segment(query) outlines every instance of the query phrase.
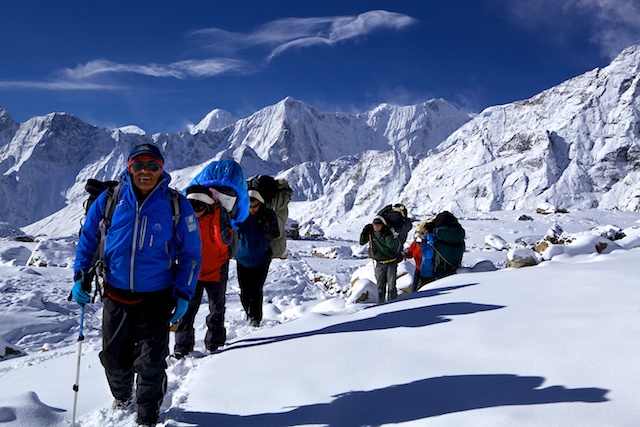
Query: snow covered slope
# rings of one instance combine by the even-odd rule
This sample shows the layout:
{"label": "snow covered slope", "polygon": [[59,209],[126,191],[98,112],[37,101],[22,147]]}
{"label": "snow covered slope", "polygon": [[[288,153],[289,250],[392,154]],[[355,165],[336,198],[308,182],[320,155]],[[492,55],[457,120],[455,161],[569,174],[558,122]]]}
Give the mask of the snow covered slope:
{"label": "snow covered slope", "polygon": [[[439,148],[439,153],[422,161],[415,169],[401,199],[413,203],[417,211],[424,212],[436,207],[462,212],[531,208],[544,201],[563,209],[594,208],[640,211],[640,45],[625,50],[608,66],[574,78],[524,101],[489,108],[451,135]],[[424,197],[413,197],[421,189]]]}

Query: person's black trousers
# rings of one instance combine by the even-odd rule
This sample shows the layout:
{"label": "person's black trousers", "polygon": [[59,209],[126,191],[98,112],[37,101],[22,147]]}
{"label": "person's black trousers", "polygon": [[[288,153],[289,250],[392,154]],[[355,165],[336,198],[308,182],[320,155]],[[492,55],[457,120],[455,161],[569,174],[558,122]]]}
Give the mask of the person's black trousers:
{"label": "person's black trousers", "polygon": [[195,333],[194,324],[195,318],[201,304],[204,291],[206,291],[208,299],[209,313],[206,319],[207,330],[204,341],[206,349],[210,351],[214,351],[225,344],[226,340],[226,329],[224,325],[226,296],[226,288],[228,277],[228,262],[222,267],[221,274],[221,282],[216,282],[198,281],[195,292],[189,303],[187,311],[181,320],[175,333],[175,340],[174,351],[179,353],[186,354],[193,350],[195,343]]}
{"label": "person's black trousers", "polygon": [[168,347],[169,339],[169,319],[175,306],[175,300],[169,290],[140,295],[142,299],[134,304],[124,304],[107,297],[103,297],[103,321],[102,330],[103,348],[99,356],[105,371],[112,394],[116,400],[126,400],[131,398],[135,373],[136,375],[136,400],[138,407],[138,419],[147,422],[156,422],[166,389],[166,358],[169,353]]}
{"label": "person's black trousers", "polygon": [[240,288],[240,296],[241,302],[249,320],[255,323],[259,323],[262,319],[263,313],[262,309],[263,297],[263,287],[268,273],[270,261],[255,267],[246,267],[237,262],[237,275]]}

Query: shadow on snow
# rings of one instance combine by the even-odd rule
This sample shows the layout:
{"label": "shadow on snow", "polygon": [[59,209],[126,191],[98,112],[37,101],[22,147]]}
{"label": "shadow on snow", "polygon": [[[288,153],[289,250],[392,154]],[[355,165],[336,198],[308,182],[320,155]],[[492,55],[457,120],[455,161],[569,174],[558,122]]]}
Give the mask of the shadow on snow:
{"label": "shadow on snow", "polygon": [[[231,427],[274,427],[316,424],[340,427],[375,426],[412,421],[448,414],[478,409],[506,406],[580,402],[598,403],[607,401],[605,396],[608,390],[597,388],[568,389],[562,386],[539,388],[545,382],[543,377],[506,374],[466,375],[435,377],[368,391],[353,391],[334,396],[333,402],[301,406],[285,412],[247,415],[239,415],[184,411],[174,408],[169,411],[169,418],[194,425],[223,425]],[[447,316],[463,315],[499,309],[505,306],[459,302],[432,305],[378,314],[371,317],[342,323],[311,331],[272,337],[243,339],[224,351],[325,334],[357,332],[405,327],[422,327],[450,321]],[[370,309],[413,299],[435,296],[476,284],[463,285],[425,290],[385,304],[368,307]],[[397,402],[417,402],[413,404],[398,405]]]}
{"label": "shadow on snow", "polygon": [[[464,315],[504,308],[504,306],[481,304],[466,302],[456,302],[417,307],[382,313],[367,318],[344,322],[319,329],[291,334],[266,337],[241,339],[224,350],[225,352],[260,345],[282,342],[290,340],[327,334],[358,332],[399,328],[417,328],[452,321],[448,316]],[[447,291],[472,285],[463,285],[454,287],[437,289],[432,291],[424,291],[396,300],[367,308],[372,309],[413,299],[439,295]]]}
{"label": "shadow on snow", "polygon": [[[337,395],[332,402],[301,406],[286,412],[258,414],[241,416],[237,415],[185,411],[174,416],[176,420],[196,425],[222,425],[232,427],[273,427],[317,424],[338,427],[375,426],[412,421],[448,414],[478,409],[504,406],[580,402],[598,403],[607,401],[605,395],[609,390],[596,388],[568,389],[562,386],[538,388],[544,381],[543,377],[497,374],[493,375],[468,375],[436,377],[369,391],[355,391]],[[407,403],[399,406],[398,401]]]}

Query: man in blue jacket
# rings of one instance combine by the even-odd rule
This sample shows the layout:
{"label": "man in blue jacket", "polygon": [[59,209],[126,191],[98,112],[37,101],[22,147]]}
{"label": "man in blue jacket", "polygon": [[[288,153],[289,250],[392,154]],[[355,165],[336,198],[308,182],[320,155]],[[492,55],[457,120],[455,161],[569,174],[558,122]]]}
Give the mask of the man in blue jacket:
{"label": "man in blue jacket", "polygon": [[[152,144],[143,144],[133,148],[129,156],[127,170],[123,173],[118,198],[106,236],[104,249],[103,322],[102,326],[103,346],[100,356],[114,399],[114,409],[126,409],[132,405],[132,392],[136,373],[136,399],[139,425],[156,425],[166,386],[166,358],[169,353],[169,325],[183,317],[196,285],[201,262],[201,243],[194,211],[186,198],[168,187],[171,177],[163,171],[164,159],[158,147]],[[90,207],[78,244],[74,269],[76,281],[72,291],[75,301],[82,306],[90,301],[89,295],[93,258],[100,241],[99,224],[105,212],[107,197],[105,190]],[[180,217],[178,223],[174,222],[174,199],[178,198]]]}

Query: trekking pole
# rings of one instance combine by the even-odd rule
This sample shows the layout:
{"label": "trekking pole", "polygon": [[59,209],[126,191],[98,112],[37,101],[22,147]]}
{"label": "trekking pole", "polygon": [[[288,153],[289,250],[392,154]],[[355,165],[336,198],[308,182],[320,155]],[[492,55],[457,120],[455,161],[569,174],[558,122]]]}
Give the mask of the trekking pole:
{"label": "trekking pole", "polygon": [[82,347],[82,343],[84,339],[83,331],[84,315],[84,304],[80,308],[79,333],[78,340],[77,363],[75,382],[73,389],[75,393],[74,398],[73,410],[72,417],[72,427],[76,426],[75,419],[76,421],[77,397],[78,397],[79,385],[80,367]]}

